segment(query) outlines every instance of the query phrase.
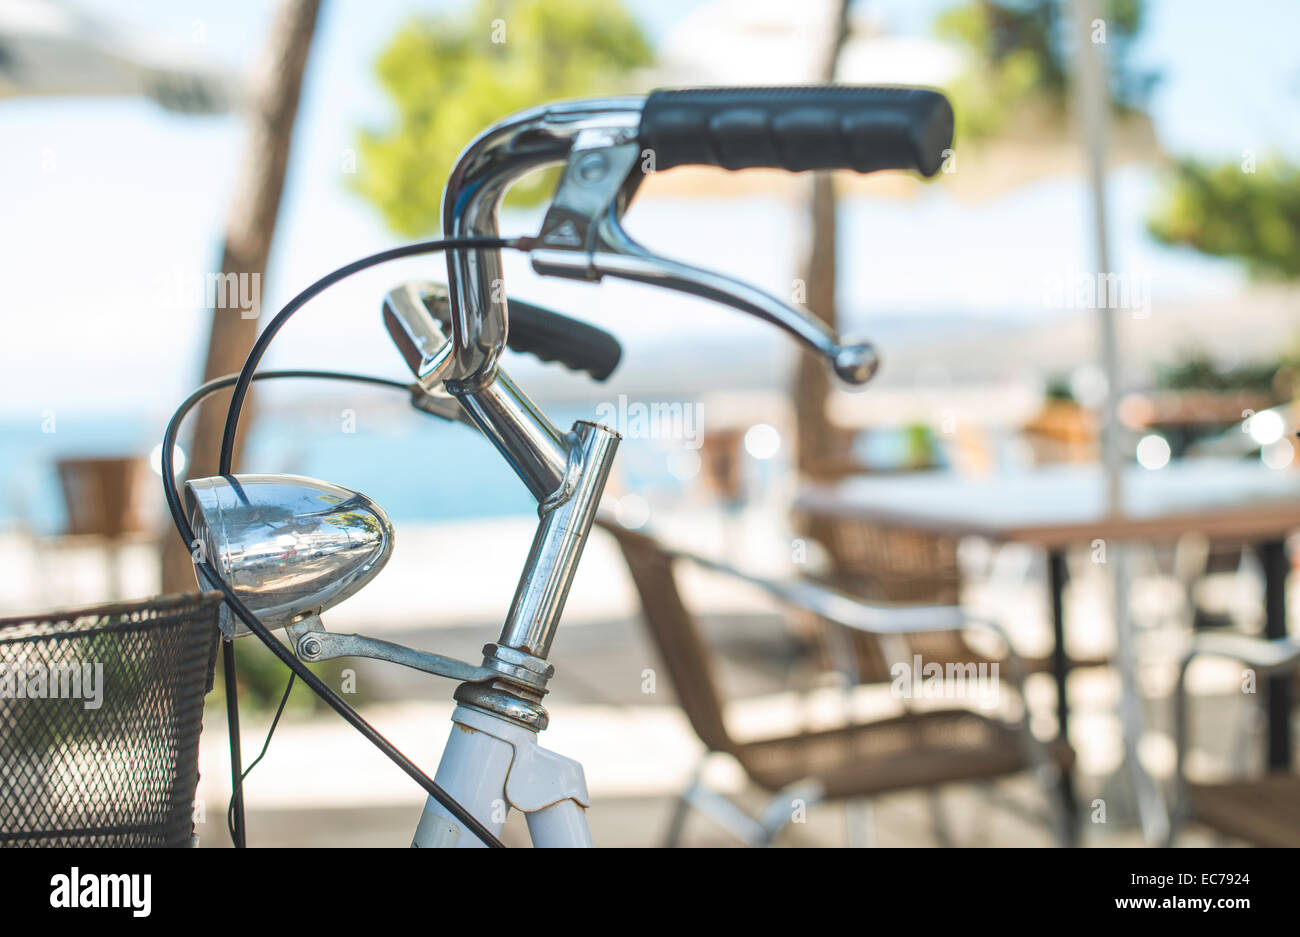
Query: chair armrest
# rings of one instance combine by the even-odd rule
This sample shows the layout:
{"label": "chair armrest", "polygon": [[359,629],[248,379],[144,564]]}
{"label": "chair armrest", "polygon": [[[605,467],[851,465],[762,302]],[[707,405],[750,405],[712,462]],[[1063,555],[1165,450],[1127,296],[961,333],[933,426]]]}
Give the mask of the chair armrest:
{"label": "chair armrest", "polygon": [[876,635],[902,634],[929,631],[961,630],[970,623],[959,606],[945,605],[922,606],[874,604],[852,597],[831,588],[802,579],[782,580],[756,576],[719,561],[664,546],[665,555],[747,582],[784,604],[807,610],[844,627]]}
{"label": "chair armrest", "polygon": [[1183,660],[1183,669],[1193,660],[1201,656],[1213,656],[1231,659],[1247,665],[1259,671],[1269,673],[1293,667],[1300,667],[1300,642],[1287,638],[1268,640],[1247,635],[1226,633],[1220,634],[1211,633],[1197,636]]}
{"label": "chair armrest", "polygon": [[987,630],[994,634],[1005,648],[1010,681],[1019,688],[1023,686],[1028,670],[1005,629],[998,623],[988,619],[969,615],[959,605],[895,605],[870,603],[826,586],[803,579],[781,580],[757,576],[716,560],[659,544],[665,556],[686,561],[705,569],[749,583],[785,605],[809,611],[833,623],[849,629],[881,637],[939,631]]}
{"label": "chair armrest", "polygon": [[1182,660],[1174,694],[1176,763],[1175,768],[1175,805],[1169,837],[1171,843],[1175,833],[1174,827],[1187,811],[1185,762],[1190,732],[1190,716],[1187,703],[1187,674],[1191,663],[1199,657],[1214,656],[1237,661],[1250,667],[1262,674],[1269,674],[1291,669],[1300,669],[1300,642],[1287,638],[1269,640],[1241,634],[1199,634]]}

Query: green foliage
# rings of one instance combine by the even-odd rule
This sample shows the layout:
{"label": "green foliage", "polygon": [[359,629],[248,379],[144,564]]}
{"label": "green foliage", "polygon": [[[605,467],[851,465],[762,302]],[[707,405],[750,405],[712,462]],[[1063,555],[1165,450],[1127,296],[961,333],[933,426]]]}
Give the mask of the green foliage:
{"label": "green foliage", "polygon": [[1211,165],[1188,159],[1176,168],[1160,206],[1148,220],[1148,230],[1163,243],[1189,246],[1207,254],[1242,260],[1255,276],[1292,280],[1300,278],[1300,166],[1276,162],[1261,164],[1251,173],[1238,163]]}
{"label": "green foliage", "polygon": [[921,423],[913,423],[903,427],[904,465],[909,469],[921,469],[935,466],[937,457],[935,442],[928,425]]}
{"label": "green foliage", "polygon": [[[45,671],[44,697],[0,699],[0,708],[9,709],[4,720],[10,733],[6,741],[16,751],[37,752],[62,746],[82,744],[100,737],[105,724],[132,722],[143,698],[151,694],[151,681],[147,673],[150,663],[128,657],[121,637],[116,630],[96,629],[81,633],[61,635],[58,648],[47,647],[29,659],[23,654],[21,642],[3,645],[4,654],[0,656],[8,665],[9,680],[17,681],[19,672],[30,689],[36,672]],[[99,687],[103,695],[98,710],[86,710],[84,696],[59,697],[56,687],[61,683],[61,668],[72,667],[84,694],[90,692],[81,679],[88,675],[82,667],[94,668],[96,664],[101,666]],[[26,716],[20,719],[17,707],[27,707]],[[33,710],[40,715],[31,719]]]}
{"label": "green foliage", "polygon": [[1300,361],[1294,353],[1270,363],[1250,364],[1228,369],[1220,369],[1205,352],[1186,353],[1175,363],[1160,367],[1157,378],[1157,387],[1171,390],[1196,390],[1220,392],[1249,392],[1269,394],[1284,397],[1289,389],[1291,375]]}
{"label": "green foliage", "polygon": [[1045,388],[1044,395],[1047,400],[1074,403],[1075,399],[1069,377],[1057,376],[1048,380]]}
{"label": "green foliage", "polygon": [[[255,637],[249,636],[235,640],[236,660],[240,705],[257,716],[268,716],[273,714],[282,697],[290,675],[289,669]],[[306,665],[337,693],[342,691],[344,670],[356,668],[356,658],[343,658]],[[328,711],[328,705],[313,693],[301,680],[296,680],[286,707],[286,712],[314,713]],[[208,698],[208,706],[224,706],[224,676],[219,663],[216,672],[214,691]],[[364,702],[365,698],[360,692],[344,697],[353,705]]]}
{"label": "green foliage", "polygon": [[[986,137],[994,135],[1027,104],[1038,101],[1062,111],[1069,88],[1072,46],[1069,28],[1071,21],[1070,0],[969,0],[940,14],[936,21],[936,33],[973,51],[973,65],[947,88],[954,101],[959,136]],[[1140,109],[1156,76],[1135,70],[1130,63],[1130,50],[1142,24],[1142,0],[1105,0],[1106,51],[1111,74],[1113,103],[1119,111]]]}
{"label": "green foliage", "polygon": [[[377,62],[378,78],[396,109],[396,121],[386,130],[360,132],[359,140],[360,172],[354,188],[380,209],[389,226],[406,237],[426,234],[439,229],[441,192],[461,149],[489,124],[516,111],[558,99],[617,92],[626,80],[627,71],[650,62],[650,49],[637,24],[618,3],[607,0],[480,0],[468,14],[414,19],[401,29]],[[523,179],[508,196],[514,204],[533,204],[552,193],[556,177],[552,172]]]}

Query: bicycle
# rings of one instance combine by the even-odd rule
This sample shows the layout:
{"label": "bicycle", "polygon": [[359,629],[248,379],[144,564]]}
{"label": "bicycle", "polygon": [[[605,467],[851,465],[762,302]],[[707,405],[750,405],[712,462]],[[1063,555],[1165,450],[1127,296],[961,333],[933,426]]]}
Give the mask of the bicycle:
{"label": "bicycle", "polygon": [[[508,298],[502,288],[501,249],[526,251],[537,274],[597,282],[613,276],[703,297],[750,314],[781,329],[825,362],[846,383],[865,384],[879,367],[876,349],[867,342],[844,342],[817,317],[736,279],[658,256],[634,242],[619,224],[645,174],[684,165],[804,170],[910,170],[930,177],[939,171],[951,145],[953,113],[944,95],[927,89],[827,86],[798,88],[728,88],[656,91],[647,96],[582,100],[550,104],[511,116],[482,132],[461,155],[443,193],[444,238],[385,251],[334,272],[295,297],[264,329],[240,374],[210,382],[186,399],[167,428],[162,447],[164,491],[179,533],[193,549],[198,580],[224,594],[223,634],[255,633],[292,671],[427,791],[429,797],[413,838],[413,847],[498,845],[508,808],[525,812],[531,840],[537,846],[591,846],[582,765],[537,744],[549,718],[542,701],[555,668],[546,660],[619,443],[617,432],[582,420],[565,433],[555,427],[499,365],[505,346],[605,379],[622,355],[617,340],[599,328]],[[252,380],[291,377],[338,378],[401,388],[424,413],[473,426],[495,446],[538,502],[539,524],[502,631],[478,666],[364,636],[330,633],[321,624],[320,613],[360,590],[382,567],[392,548],[392,526],[381,507],[359,493],[330,483],[290,476],[231,475],[230,466],[242,403]],[[254,372],[282,324],[313,296],[349,274],[392,258],[446,250],[448,285],[409,282],[389,292],[383,303],[383,323],[415,378],[414,384],[330,371]],[[431,780],[302,663],[362,655],[458,680],[452,730],[435,777]],[[171,458],[180,422],[200,399],[233,385],[218,476],[187,481],[183,507]],[[497,232],[497,207],[510,184],[528,172],[558,163],[565,167],[537,236],[503,238]],[[242,780],[236,750],[232,757],[236,797]],[[232,744],[237,742],[237,711],[232,716]],[[273,636],[285,629],[291,649]]]}

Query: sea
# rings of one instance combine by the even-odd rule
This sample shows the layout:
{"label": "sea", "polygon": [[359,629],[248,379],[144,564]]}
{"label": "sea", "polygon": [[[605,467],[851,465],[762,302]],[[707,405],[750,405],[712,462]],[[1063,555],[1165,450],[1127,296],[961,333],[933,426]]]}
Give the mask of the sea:
{"label": "sea", "polygon": [[[498,452],[474,430],[401,407],[354,411],[319,406],[307,412],[270,410],[256,414],[240,471],[296,474],[327,480],[363,492],[380,503],[394,520],[423,521],[533,515],[537,504]],[[147,454],[160,449],[164,423],[132,414],[91,419],[60,419],[51,432],[37,420],[0,422],[0,529],[22,527],[38,534],[54,535],[65,528],[67,516],[57,466],[59,459]],[[671,455],[681,444],[673,440],[626,439],[621,447],[612,489],[673,494],[683,483],[670,472]],[[569,404],[546,411],[555,424],[565,429],[578,419],[595,419],[595,406]],[[157,484],[148,495],[150,513],[159,514],[164,503],[160,476],[153,474]]]}

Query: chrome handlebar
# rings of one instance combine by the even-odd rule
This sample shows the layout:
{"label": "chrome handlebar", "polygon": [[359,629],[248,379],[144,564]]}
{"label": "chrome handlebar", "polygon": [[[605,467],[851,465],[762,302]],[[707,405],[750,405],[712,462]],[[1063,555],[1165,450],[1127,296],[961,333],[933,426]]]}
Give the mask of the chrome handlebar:
{"label": "chrome handlebar", "polygon": [[[555,427],[498,365],[507,337],[508,312],[498,249],[453,249],[448,252],[448,289],[443,293],[435,283],[403,283],[387,295],[383,309],[385,325],[417,380],[412,401],[428,413],[473,424],[502,454],[538,501],[539,525],[497,644],[485,646],[483,667],[495,674],[490,680],[466,680],[455,693],[458,701],[535,729],[544,728],[547,717],[541,702],[552,668],[545,662],[620,439],[613,429],[580,420],[566,433]],[[633,242],[619,226],[622,215],[650,166],[640,141],[642,97],[563,102],[514,115],[483,132],[461,155],[443,194],[444,233],[449,237],[496,236],[499,204],[510,184],[534,169],[564,163],[564,173],[537,237],[518,239],[538,273],[595,281],[613,275],[723,302],[778,326],[826,360],[848,382],[863,383],[875,373],[876,355],[869,344],[843,344],[820,320],[738,280],[658,257]],[[347,647],[392,656],[390,649],[355,642]],[[444,673],[445,662],[410,664]]]}
{"label": "chrome handlebar", "polygon": [[[555,427],[497,365],[507,337],[508,312],[499,250],[453,249],[448,251],[449,289],[414,281],[390,291],[382,306],[385,325],[415,377],[411,402],[426,413],[474,425],[502,453],[538,502],[538,527],[497,643],[486,646],[481,668],[364,636],[331,635],[318,620],[321,612],[360,589],[383,566],[392,544],[390,524],[381,510],[356,492],[304,478],[267,476],[222,477],[188,482],[189,511],[211,557],[269,627],[288,627],[302,659],[321,660],[343,655],[373,657],[464,681],[455,693],[457,701],[535,730],[546,727],[547,715],[541,702],[554,669],[546,660],[621,437],[609,427],[579,420],[567,433]],[[564,162],[565,171],[538,237],[517,239],[540,274],[591,280],[614,276],[697,295],[735,307],[780,327],[827,361],[847,382],[864,383],[876,371],[876,356],[869,344],[844,344],[818,319],[740,281],[654,255],[628,238],[619,221],[654,158],[641,144],[642,97],[563,102],[514,115],[484,132],[462,153],[444,192],[444,229],[447,237],[495,236],[500,200],[512,182],[534,169]],[[345,524],[322,525],[321,518],[349,505],[366,509]]]}
{"label": "chrome handlebar", "polygon": [[[528,172],[566,161],[574,139],[585,130],[626,131],[634,140],[640,118],[642,98],[588,100],[553,104],[515,114],[482,132],[464,151],[453,169],[443,195],[443,226],[446,237],[496,235],[499,203],[510,185]],[[439,365],[444,380],[457,384],[480,385],[491,381],[505,341],[507,313],[502,281],[500,251],[494,250],[450,250],[447,258],[452,314],[450,353]]]}
{"label": "chrome handlebar", "polygon": [[[621,218],[646,173],[653,171],[653,152],[643,150],[638,138],[644,98],[628,97],[561,102],[513,115],[485,131],[461,154],[443,195],[444,232],[449,236],[496,236],[498,206],[509,185],[533,170],[564,162],[565,170],[538,237],[525,240],[534,270],[540,274],[596,281],[612,276],[683,292],[725,304],[775,325],[827,361],[840,378],[855,385],[867,382],[879,367],[875,349],[868,343],[844,343],[820,319],[765,292],[727,276],[657,256],[631,239],[621,227]],[[505,340],[508,314],[498,250],[451,250],[448,255],[452,334],[447,353],[432,369],[453,390],[480,388],[492,382]]]}

